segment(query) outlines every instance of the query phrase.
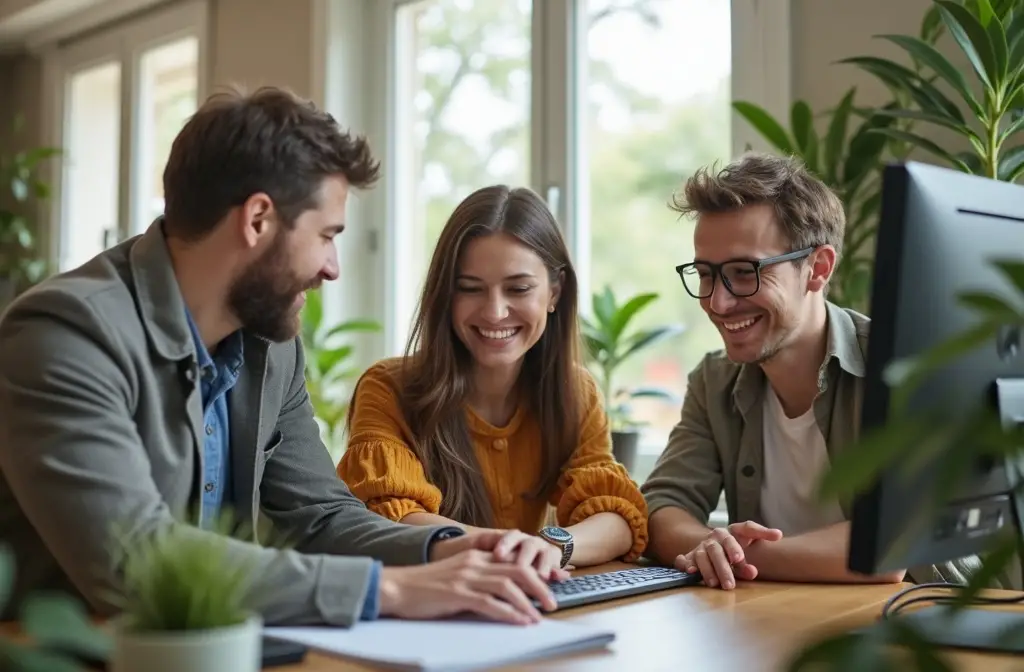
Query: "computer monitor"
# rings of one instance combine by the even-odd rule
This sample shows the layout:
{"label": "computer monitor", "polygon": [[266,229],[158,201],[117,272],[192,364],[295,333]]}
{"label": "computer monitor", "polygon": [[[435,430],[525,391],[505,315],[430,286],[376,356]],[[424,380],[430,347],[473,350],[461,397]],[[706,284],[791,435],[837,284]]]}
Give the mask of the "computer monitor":
{"label": "computer monitor", "polygon": [[[1015,297],[1017,290],[990,264],[995,258],[1024,257],[1024,187],[931,165],[909,162],[884,168],[870,313],[871,323],[861,414],[861,435],[886,424],[890,416],[891,391],[884,374],[890,362],[922,353],[979,323],[979,314],[963,306],[958,297],[967,290]],[[881,472],[874,486],[854,499],[847,566],[853,571],[870,574],[945,562],[990,550],[995,534],[1021,534],[1022,503],[1014,493],[1019,471],[1005,460],[977,457],[970,471],[921,526],[910,522],[935,499],[936,457],[911,473],[899,463]],[[940,410],[948,418],[965,418],[981,404],[992,404],[1005,422],[1024,423],[1024,333],[1010,326],[989,343],[937,370],[909,399],[907,409],[910,413]],[[947,629],[931,633],[939,642],[975,647]]]}

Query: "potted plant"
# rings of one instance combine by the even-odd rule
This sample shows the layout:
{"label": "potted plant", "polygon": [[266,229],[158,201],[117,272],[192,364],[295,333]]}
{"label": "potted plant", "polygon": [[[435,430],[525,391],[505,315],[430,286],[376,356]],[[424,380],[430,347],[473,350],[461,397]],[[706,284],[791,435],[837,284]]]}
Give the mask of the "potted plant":
{"label": "potted plant", "polygon": [[359,370],[352,367],[353,344],[345,342],[345,336],[354,332],[378,332],[381,327],[377,322],[365,320],[351,320],[332,325],[326,324],[323,313],[322,296],[320,291],[309,291],[306,297],[306,303],[301,315],[302,325],[302,339],[306,362],[305,370],[307,386],[315,416],[320,426],[322,439],[336,463],[340,458],[341,446],[340,436],[347,412],[349,396],[348,383],[359,376]]}
{"label": "potted plant", "polygon": [[[22,640],[0,639],[0,669],[15,672],[83,672],[87,665],[102,664],[108,659],[112,642],[107,634],[92,624],[81,602],[70,596],[58,593],[31,594],[18,609],[20,631],[24,636]],[[0,549],[0,614],[14,611],[8,604],[13,586],[16,569],[14,555],[6,546]]]}
{"label": "potted plant", "polygon": [[593,316],[581,318],[588,363],[598,381],[606,406],[606,410],[612,430],[612,441],[614,457],[630,471],[634,469],[638,447],[640,423],[633,417],[630,401],[643,397],[677,401],[675,395],[663,389],[651,387],[635,388],[619,388],[615,386],[615,376],[620,366],[631,357],[658,343],[680,335],[685,329],[682,325],[670,324],[627,332],[630,323],[642,310],[659,297],[656,293],[637,294],[620,305],[610,287],[605,287],[602,292],[593,294]]}
{"label": "potted plant", "polygon": [[181,523],[125,546],[123,588],[116,599],[122,611],[113,621],[112,672],[220,672],[228,669],[239,672],[256,672],[261,669],[262,646],[262,617],[250,605],[250,567],[230,555],[230,540],[222,534],[201,534]]}
{"label": "potted plant", "polygon": [[[888,159],[903,160],[914,146],[906,140],[904,134],[911,133],[919,119],[891,113],[909,104],[910,94],[904,89],[890,86],[893,102],[875,109],[861,109],[855,103],[856,87],[850,88],[835,107],[815,115],[807,101],[797,100],[791,106],[788,123],[771,115],[766,109],[748,101],[734,101],[733,108],[744,119],[780,154],[795,156],[839,196],[844,205],[846,220],[842,262],[837,268],[830,284],[829,299],[839,305],[867,313],[873,265],[873,244],[881,200],[881,170]],[[920,26],[920,43],[929,48],[946,31],[937,7],[933,7],[924,16]],[[912,76],[919,76],[927,65],[915,59],[911,66],[902,70]],[[823,131],[817,130],[815,116],[823,121]],[[873,63],[882,59],[864,57],[864,63]]]}
{"label": "potted plant", "polygon": [[[45,275],[47,266],[44,256],[37,248],[36,227],[27,214],[34,205],[33,201],[47,199],[50,194],[49,184],[41,179],[39,169],[44,161],[59,154],[58,148],[40,147],[17,152],[9,156],[0,156],[0,212],[0,311],[4,308],[18,292],[37,282]],[[24,121],[19,116],[15,121],[15,132],[20,130]]]}

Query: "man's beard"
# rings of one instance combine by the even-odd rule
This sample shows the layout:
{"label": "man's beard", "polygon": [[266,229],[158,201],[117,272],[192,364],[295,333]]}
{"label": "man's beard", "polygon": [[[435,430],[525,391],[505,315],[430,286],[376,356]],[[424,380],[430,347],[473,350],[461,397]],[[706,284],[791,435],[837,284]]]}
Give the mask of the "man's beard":
{"label": "man's beard", "polygon": [[284,244],[284,235],[279,233],[277,238],[271,246],[261,257],[249,265],[233,283],[228,295],[228,306],[247,331],[274,342],[283,342],[293,339],[300,333],[301,327],[299,312],[294,305],[299,293],[318,286],[319,280],[300,280],[291,270],[291,259]]}

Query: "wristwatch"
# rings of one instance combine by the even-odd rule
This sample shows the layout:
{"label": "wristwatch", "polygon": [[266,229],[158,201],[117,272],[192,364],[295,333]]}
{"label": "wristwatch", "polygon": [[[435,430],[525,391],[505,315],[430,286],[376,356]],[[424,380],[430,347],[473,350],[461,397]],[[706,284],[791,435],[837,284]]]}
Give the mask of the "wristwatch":
{"label": "wristwatch", "polygon": [[562,554],[560,567],[564,568],[568,563],[572,555],[574,546],[573,535],[562,527],[548,526],[541,529],[538,534],[542,538],[560,548],[561,548]]}

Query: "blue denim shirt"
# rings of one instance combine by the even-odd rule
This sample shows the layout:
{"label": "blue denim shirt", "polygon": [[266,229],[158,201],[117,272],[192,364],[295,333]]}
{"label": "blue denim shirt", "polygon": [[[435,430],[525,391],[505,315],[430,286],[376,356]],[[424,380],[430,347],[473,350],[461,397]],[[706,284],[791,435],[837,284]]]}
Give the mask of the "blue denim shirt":
{"label": "blue denim shirt", "polygon": [[186,314],[193,339],[200,369],[200,387],[203,411],[203,454],[202,511],[201,526],[208,529],[216,520],[223,506],[231,506],[233,494],[230,452],[230,434],[227,395],[237,382],[240,369],[243,363],[243,344],[241,332],[235,332],[221,342],[215,357],[210,354],[204,344],[192,317],[186,308]]}
{"label": "blue denim shirt", "polygon": [[[200,370],[200,387],[204,419],[204,463],[201,525],[206,529],[216,520],[221,508],[232,504],[233,493],[230,463],[230,431],[227,395],[237,382],[240,369],[244,362],[244,354],[242,334],[239,330],[222,341],[215,356],[210,356],[190,313],[186,308],[186,315],[194,343]],[[383,564],[378,561],[373,564],[368,588],[361,615],[362,620],[373,620],[379,616],[379,584]]]}

